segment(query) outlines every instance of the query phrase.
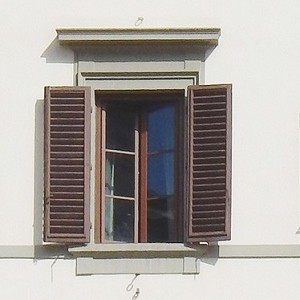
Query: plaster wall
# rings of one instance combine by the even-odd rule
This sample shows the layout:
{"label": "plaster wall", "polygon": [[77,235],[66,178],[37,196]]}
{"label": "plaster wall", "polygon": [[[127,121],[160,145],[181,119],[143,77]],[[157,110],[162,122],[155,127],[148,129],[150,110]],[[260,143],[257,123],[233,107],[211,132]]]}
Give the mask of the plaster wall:
{"label": "plaster wall", "polygon": [[[267,0],[258,1],[218,0],[157,1],[131,0],[124,2],[87,0],[83,2],[67,0],[37,1],[0,0],[0,142],[0,247],[6,245],[30,245],[41,242],[42,217],[36,213],[42,206],[43,110],[43,87],[47,85],[73,85],[73,56],[71,51],[60,48],[55,41],[55,28],[134,28],[138,17],[145,18],[138,28],[191,27],[219,27],[222,31],[219,45],[206,61],[205,83],[233,83],[233,175],[232,240],[225,245],[299,244],[298,228],[300,219],[299,208],[299,117],[300,103],[298,90],[300,74],[300,36],[299,1]],[[204,299],[215,299],[221,296],[225,299],[299,299],[299,259],[236,260],[220,259],[215,265],[202,262],[200,274],[196,277],[179,275],[151,276],[139,276],[135,287],[140,287],[142,299],[179,299],[195,293]],[[112,276],[74,277],[75,260],[59,260],[53,265],[54,261],[10,260],[0,260],[1,293],[4,299],[62,299],[66,297],[93,299],[100,297],[116,299],[131,299],[133,292],[125,291],[133,276]]]}

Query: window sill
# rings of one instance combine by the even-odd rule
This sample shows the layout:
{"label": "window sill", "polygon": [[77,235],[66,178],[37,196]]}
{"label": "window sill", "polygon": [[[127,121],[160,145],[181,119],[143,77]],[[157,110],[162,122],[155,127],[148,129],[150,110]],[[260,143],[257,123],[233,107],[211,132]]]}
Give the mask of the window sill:
{"label": "window sill", "polygon": [[194,248],[187,247],[182,244],[156,244],[93,244],[81,247],[69,247],[68,251],[76,258],[76,275],[83,275],[110,274],[199,274],[199,259],[208,250],[208,245],[202,244]]}
{"label": "window sill", "polygon": [[73,256],[78,257],[110,258],[112,257],[119,258],[130,257],[128,258],[143,257],[145,258],[150,257],[182,257],[187,256],[200,257],[206,252],[208,248],[208,244],[201,244],[192,248],[180,243],[139,243],[137,244],[129,243],[127,244],[90,244],[85,246],[79,247],[69,247],[68,250]]}

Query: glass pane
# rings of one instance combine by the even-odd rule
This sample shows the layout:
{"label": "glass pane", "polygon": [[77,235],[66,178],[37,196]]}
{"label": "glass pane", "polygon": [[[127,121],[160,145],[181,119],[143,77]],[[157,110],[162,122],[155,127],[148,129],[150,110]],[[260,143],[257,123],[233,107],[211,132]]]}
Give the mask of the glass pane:
{"label": "glass pane", "polygon": [[152,155],[148,156],[148,171],[147,176],[148,184],[148,197],[163,196],[169,195],[173,195],[174,191],[174,153],[173,152],[169,153],[165,153],[156,155]]}
{"label": "glass pane", "polygon": [[115,199],[107,197],[105,203],[105,239],[111,241],[134,242],[134,202],[129,200],[123,200]]}
{"label": "glass pane", "polygon": [[148,242],[174,242],[174,201],[172,197],[168,198],[162,198],[154,200],[148,200],[148,209],[147,213],[148,221],[148,233],[147,231],[148,238]]}
{"label": "glass pane", "polygon": [[127,107],[123,105],[109,105],[106,110],[106,148],[109,149],[119,150],[126,151],[130,151],[134,152],[135,146],[134,147],[135,137],[135,111],[131,107]]}
{"label": "glass pane", "polygon": [[135,182],[134,184],[135,174],[135,165],[134,156],[130,155],[114,153],[110,153],[106,153],[105,184],[105,191],[106,195],[116,195],[121,196],[134,197],[134,190]]}
{"label": "glass pane", "polygon": [[147,119],[148,127],[148,152],[167,150],[174,149],[174,132],[175,126],[174,122],[175,114],[175,110],[174,105],[170,104],[171,105],[165,105],[161,107],[155,109],[148,112],[148,121]]}

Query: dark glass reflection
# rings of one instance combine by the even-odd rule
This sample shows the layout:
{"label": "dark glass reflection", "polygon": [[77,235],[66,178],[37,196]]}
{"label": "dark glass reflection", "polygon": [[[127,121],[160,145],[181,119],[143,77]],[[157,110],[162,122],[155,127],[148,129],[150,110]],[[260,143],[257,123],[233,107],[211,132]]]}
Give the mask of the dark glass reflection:
{"label": "dark glass reflection", "polygon": [[175,111],[174,105],[164,105],[166,106],[159,107],[150,111],[148,115],[148,152],[160,151],[169,150],[174,148],[174,133],[175,127],[174,123]]}
{"label": "dark glass reflection", "polygon": [[126,242],[134,242],[134,202],[129,200],[111,199],[113,198],[106,198],[105,209],[106,220],[105,223],[105,236],[106,240]]}
{"label": "dark glass reflection", "polygon": [[135,146],[135,110],[131,107],[126,107],[123,105],[109,105],[106,110],[106,148],[110,149],[134,152]]}
{"label": "dark glass reflection", "polygon": [[174,192],[174,155],[173,151],[169,153],[165,153],[154,155],[148,155],[148,175],[147,173],[148,181],[148,197],[172,195]]}
{"label": "dark glass reflection", "polygon": [[174,203],[173,198],[162,198],[158,199],[153,199],[148,201],[148,209],[147,213],[148,223],[148,242],[174,242],[174,206],[173,208]]}
{"label": "dark glass reflection", "polygon": [[147,123],[148,143],[147,174],[147,192],[148,196],[147,207],[147,232],[148,242],[169,242],[174,241],[175,234],[174,221],[175,210],[174,205],[174,173],[175,157],[174,153],[175,137],[175,107],[171,103],[151,110],[148,113]]}
{"label": "dark glass reflection", "polygon": [[116,153],[112,153],[106,152],[105,183],[105,191],[106,195],[116,195],[121,196],[134,197],[134,190],[135,182],[134,184],[135,172],[135,163],[133,155],[120,154]]}

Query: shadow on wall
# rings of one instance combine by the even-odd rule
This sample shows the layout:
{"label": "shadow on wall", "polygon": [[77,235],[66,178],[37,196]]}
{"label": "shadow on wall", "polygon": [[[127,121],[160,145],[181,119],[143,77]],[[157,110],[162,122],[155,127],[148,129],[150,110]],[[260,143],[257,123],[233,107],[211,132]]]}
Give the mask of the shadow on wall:
{"label": "shadow on wall", "polygon": [[211,265],[215,265],[217,263],[219,255],[219,247],[216,243],[215,245],[209,247],[208,251],[205,253],[204,254],[200,259],[201,262],[207,264]]}
{"label": "shadow on wall", "polygon": [[69,48],[65,46],[61,46],[58,41],[57,37],[56,37],[42,54],[41,57],[46,59],[46,63],[74,63],[74,52]]}
{"label": "shadow on wall", "polygon": [[[40,99],[36,101],[35,108],[35,126],[34,165],[34,223],[33,242],[35,247],[43,245],[43,179],[44,175],[43,171],[44,153],[44,100]],[[59,44],[57,36],[50,44],[41,56],[41,57],[46,59],[46,63],[74,63],[74,54],[72,50],[67,47],[63,47]]]}
{"label": "shadow on wall", "polygon": [[37,100],[35,107],[35,130],[34,161],[34,245],[42,245],[43,241],[42,231],[43,221],[43,174],[44,148],[43,142],[44,116],[43,118],[44,110],[44,100]]}
{"label": "shadow on wall", "polygon": [[[184,45],[177,45],[174,49],[174,45],[164,44],[160,45],[160,47],[150,47],[145,51],[141,51],[141,45],[135,43],[124,45],[113,43],[101,43],[90,46],[85,45],[84,43],[80,46],[78,45],[72,49],[67,45],[61,45],[56,37],[50,44],[42,54],[41,57],[46,59],[46,63],[75,63],[75,54],[81,61],[110,62],[133,62],[162,61],[176,61],[184,52],[186,59],[192,60],[198,60],[202,52],[201,47],[199,48],[199,52],[195,52],[192,48],[188,48]],[[206,58],[203,52],[201,60],[205,61]]]}

